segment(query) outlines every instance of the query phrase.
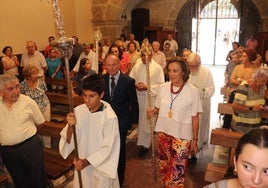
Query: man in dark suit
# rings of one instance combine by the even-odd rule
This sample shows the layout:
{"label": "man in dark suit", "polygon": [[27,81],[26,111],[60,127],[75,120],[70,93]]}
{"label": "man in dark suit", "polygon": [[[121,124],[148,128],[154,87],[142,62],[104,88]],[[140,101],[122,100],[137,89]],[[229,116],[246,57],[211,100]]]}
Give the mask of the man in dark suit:
{"label": "man in dark suit", "polygon": [[133,127],[137,126],[139,117],[139,110],[137,97],[136,92],[135,84],[135,80],[127,75],[122,73],[119,71],[120,63],[119,59],[116,55],[108,54],[104,61],[107,72],[104,76],[105,84],[105,91],[103,99],[109,103],[110,103],[118,118],[119,124],[119,129],[121,142],[118,168],[118,175],[121,188],[123,185],[126,160],[126,139],[128,130],[133,126]]}

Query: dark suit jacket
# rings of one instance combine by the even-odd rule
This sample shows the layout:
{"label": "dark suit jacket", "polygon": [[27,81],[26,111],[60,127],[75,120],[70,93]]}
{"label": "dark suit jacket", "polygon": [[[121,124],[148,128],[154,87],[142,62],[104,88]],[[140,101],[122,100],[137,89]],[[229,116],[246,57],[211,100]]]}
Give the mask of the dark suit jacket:
{"label": "dark suit jacket", "polygon": [[130,129],[132,124],[138,124],[139,114],[139,110],[137,97],[135,85],[135,80],[127,75],[120,73],[120,75],[115,88],[114,91],[113,97],[112,101],[111,98],[109,88],[109,74],[105,74],[104,76],[105,84],[105,90],[103,100],[107,101],[111,106],[115,112],[118,118],[119,122],[119,127],[120,131],[126,131]]}

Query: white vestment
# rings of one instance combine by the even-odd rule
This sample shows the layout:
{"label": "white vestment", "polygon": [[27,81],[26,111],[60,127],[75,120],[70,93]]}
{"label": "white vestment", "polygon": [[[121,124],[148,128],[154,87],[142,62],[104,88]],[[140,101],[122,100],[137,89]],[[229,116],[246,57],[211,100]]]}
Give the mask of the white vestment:
{"label": "white vestment", "polygon": [[213,78],[211,73],[210,70],[205,67],[201,66],[200,66],[198,71],[194,73],[191,73],[188,82],[191,83],[197,87],[200,95],[202,105],[203,113],[200,114],[199,128],[198,147],[201,148],[205,143],[207,144],[208,143],[210,127],[210,116],[211,102],[211,98],[215,92],[215,88]]}
{"label": "white vestment", "polygon": [[[115,114],[110,105],[106,102],[102,101],[105,107],[102,111],[91,113],[85,104],[76,107],[74,111],[76,118],[76,131],[77,137],[79,158],[83,159],[85,158],[89,161],[90,165],[83,169],[81,172],[83,187],[88,188],[119,188],[119,183],[117,173],[118,160],[119,156],[120,140],[118,124],[118,120]],[[66,136],[68,125],[60,132],[61,137],[59,145],[60,154],[65,158],[74,150],[74,143],[73,136],[69,145],[66,141]],[[79,187],[79,183],[77,174],[77,170],[75,174],[73,187]]]}
{"label": "white vestment", "polygon": [[[151,134],[150,125],[149,121],[147,117],[148,99],[147,89],[146,91],[138,91],[137,89],[137,94],[139,106],[139,117],[138,136],[138,140],[137,145],[141,145],[147,147],[145,148],[149,148],[151,144]],[[156,96],[158,92],[158,88],[161,83],[164,83],[164,73],[162,67],[153,60],[149,63],[149,64],[151,92],[151,107],[153,107],[155,102]],[[138,59],[135,65],[132,69],[129,75],[130,77],[134,78],[136,83],[142,82],[146,84],[147,84],[146,70],[146,66],[142,61],[141,59]],[[152,123],[154,127],[155,125],[155,119],[152,118]]]}

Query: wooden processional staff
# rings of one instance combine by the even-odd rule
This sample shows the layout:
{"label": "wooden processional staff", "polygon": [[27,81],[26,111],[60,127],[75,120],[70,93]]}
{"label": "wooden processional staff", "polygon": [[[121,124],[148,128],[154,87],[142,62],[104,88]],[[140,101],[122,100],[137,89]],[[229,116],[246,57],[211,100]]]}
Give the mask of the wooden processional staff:
{"label": "wooden processional staff", "polygon": [[[152,104],[151,88],[150,77],[150,71],[149,67],[150,61],[149,55],[150,57],[152,54],[152,47],[147,38],[143,40],[141,47],[141,54],[145,56],[146,66],[146,73],[147,89],[148,87],[147,92],[148,108],[152,108],[153,107]],[[154,132],[155,126],[151,117],[149,117],[149,123],[151,135],[151,139],[152,147],[151,145],[152,151],[152,158],[153,176],[155,181],[157,180],[156,167],[155,151]]]}

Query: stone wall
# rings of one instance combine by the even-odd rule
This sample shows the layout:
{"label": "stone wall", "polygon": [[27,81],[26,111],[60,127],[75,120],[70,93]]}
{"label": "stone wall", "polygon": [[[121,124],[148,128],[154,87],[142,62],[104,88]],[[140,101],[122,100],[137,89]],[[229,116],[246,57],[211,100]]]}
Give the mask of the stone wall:
{"label": "stone wall", "polygon": [[[186,0],[135,0],[135,4],[133,0],[93,0],[92,11],[93,18],[92,22],[93,26],[93,30],[100,29],[103,33],[103,37],[105,38],[109,37],[114,38],[118,38],[123,29],[124,28],[128,28],[129,32],[131,29],[131,10],[138,8],[145,8],[150,10],[150,26],[155,27],[161,27],[165,30],[174,30],[176,21],[179,13],[184,4],[188,1]],[[268,31],[268,1],[264,0],[253,0],[257,7],[261,16],[262,22],[263,20],[262,27],[259,29],[262,31]],[[127,14],[127,20],[120,19],[122,14]],[[204,0],[205,4],[213,0]]]}

